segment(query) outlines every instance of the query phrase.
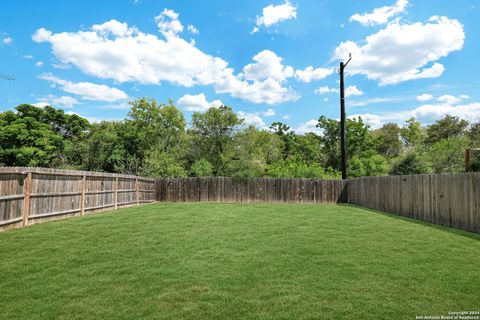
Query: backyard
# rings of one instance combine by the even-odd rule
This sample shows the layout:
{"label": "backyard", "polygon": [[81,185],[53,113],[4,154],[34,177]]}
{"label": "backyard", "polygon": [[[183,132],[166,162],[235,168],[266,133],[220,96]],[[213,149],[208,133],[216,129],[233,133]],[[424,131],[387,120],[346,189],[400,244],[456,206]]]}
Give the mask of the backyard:
{"label": "backyard", "polygon": [[303,319],[414,319],[418,315],[444,315],[451,311],[479,310],[480,304],[480,280],[478,269],[480,262],[480,235],[428,224],[349,205],[229,204],[184,203],[180,204],[155,204],[46,223],[0,233],[0,319]]}

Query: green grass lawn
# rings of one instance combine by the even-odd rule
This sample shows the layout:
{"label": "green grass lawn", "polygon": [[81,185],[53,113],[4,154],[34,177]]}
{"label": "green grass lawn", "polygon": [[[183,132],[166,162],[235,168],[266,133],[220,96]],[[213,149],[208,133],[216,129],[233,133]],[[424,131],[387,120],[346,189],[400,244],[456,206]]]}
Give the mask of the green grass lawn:
{"label": "green grass lawn", "polygon": [[455,311],[480,309],[480,236],[417,222],[347,205],[200,204],[155,204],[84,217],[52,222],[0,233],[0,319],[357,319],[415,319],[415,315],[437,315]]}

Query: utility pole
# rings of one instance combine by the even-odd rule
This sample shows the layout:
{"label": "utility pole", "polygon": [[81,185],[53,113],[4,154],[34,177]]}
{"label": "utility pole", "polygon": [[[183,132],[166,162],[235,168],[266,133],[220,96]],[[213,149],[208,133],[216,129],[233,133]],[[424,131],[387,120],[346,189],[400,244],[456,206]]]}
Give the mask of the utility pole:
{"label": "utility pole", "polygon": [[347,165],[346,160],[347,156],[346,143],[346,116],[345,107],[344,84],[344,70],[353,57],[349,53],[349,60],[345,63],[340,61],[340,67],[339,71],[340,75],[340,106],[341,110],[340,125],[341,147],[341,159],[342,175],[342,179],[347,179]]}

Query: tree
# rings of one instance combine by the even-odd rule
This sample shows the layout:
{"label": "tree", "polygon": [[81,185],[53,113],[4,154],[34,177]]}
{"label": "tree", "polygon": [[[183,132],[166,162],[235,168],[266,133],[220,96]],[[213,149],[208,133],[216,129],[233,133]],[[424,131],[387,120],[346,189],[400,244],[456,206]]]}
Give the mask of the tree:
{"label": "tree", "polygon": [[[340,145],[340,123],[338,121],[321,116],[318,121],[317,127],[322,129],[323,133],[320,139],[322,146],[322,150],[326,157],[325,167],[331,167],[336,170],[341,170]],[[373,141],[371,136],[369,133],[369,126],[363,122],[362,118],[360,117],[355,119],[347,119],[346,123],[347,145],[347,152],[349,159],[359,155],[363,152],[373,149]]]}
{"label": "tree", "polygon": [[27,104],[23,104],[16,107],[16,112],[8,111],[0,114],[0,164],[11,166],[32,166],[55,167],[63,167],[68,161],[68,155],[64,154],[66,150],[65,145],[84,139],[89,130],[89,124],[87,120],[76,115],[67,115],[62,110],[58,110],[48,106],[44,108],[40,108]]}
{"label": "tree", "polygon": [[213,168],[212,164],[205,159],[201,159],[196,161],[192,164],[190,171],[193,176],[200,177],[208,177],[213,175]]}
{"label": "tree", "polygon": [[192,115],[192,126],[189,132],[194,136],[191,142],[191,159],[199,159],[204,158],[213,165],[213,175],[219,175],[223,174],[225,167],[224,154],[231,145],[235,131],[242,122],[230,107],[222,106],[219,108],[211,108],[204,113],[196,112]]}
{"label": "tree", "polygon": [[356,155],[351,159],[349,159],[349,177],[375,176],[381,176],[387,174],[389,168],[387,160],[384,156],[373,152],[366,152],[360,156]]}
{"label": "tree", "polygon": [[427,143],[430,145],[435,143],[443,139],[446,139],[454,137],[459,137],[463,135],[469,123],[465,120],[455,116],[447,115],[446,116],[427,127]]}
{"label": "tree", "polygon": [[400,133],[402,139],[407,149],[411,149],[420,145],[425,141],[426,135],[425,130],[422,126],[420,122],[413,117],[406,120],[406,124],[401,128]]}
{"label": "tree", "polygon": [[413,151],[409,151],[395,160],[390,170],[389,174],[394,175],[402,175],[423,174],[430,173],[431,169],[430,164],[425,160],[423,156],[417,152]]}
{"label": "tree", "polygon": [[385,156],[390,158],[398,156],[402,151],[402,142],[400,139],[400,134],[401,130],[398,124],[392,123],[387,123],[380,128],[376,130],[372,133],[375,139],[375,148],[377,152]]}
{"label": "tree", "polygon": [[468,131],[468,137],[470,141],[469,144],[470,147],[476,148],[480,148],[480,122],[478,122],[471,125]]}
{"label": "tree", "polygon": [[447,139],[442,139],[431,146],[428,152],[429,159],[432,162],[434,173],[455,173],[464,172],[465,168],[464,163],[464,158],[465,150],[468,146],[468,141],[467,137],[454,137]]}

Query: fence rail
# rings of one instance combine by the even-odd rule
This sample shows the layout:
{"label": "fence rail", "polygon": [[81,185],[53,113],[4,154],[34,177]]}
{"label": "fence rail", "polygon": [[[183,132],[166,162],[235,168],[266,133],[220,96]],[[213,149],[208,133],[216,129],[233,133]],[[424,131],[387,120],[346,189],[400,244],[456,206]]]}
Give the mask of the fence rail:
{"label": "fence rail", "polygon": [[147,178],[133,176],[82,171],[21,167],[0,167],[0,230],[24,226],[31,224],[73,216],[89,214],[95,212],[155,201],[155,180]]}
{"label": "fence rail", "polygon": [[157,200],[163,202],[274,202],[297,203],[338,203],[347,201],[346,185],[347,181],[337,180],[298,179],[255,178],[248,181],[237,180],[227,177],[209,177],[205,178],[157,179]]}

